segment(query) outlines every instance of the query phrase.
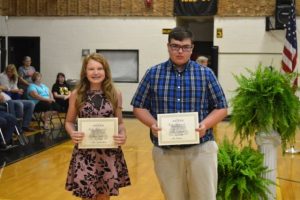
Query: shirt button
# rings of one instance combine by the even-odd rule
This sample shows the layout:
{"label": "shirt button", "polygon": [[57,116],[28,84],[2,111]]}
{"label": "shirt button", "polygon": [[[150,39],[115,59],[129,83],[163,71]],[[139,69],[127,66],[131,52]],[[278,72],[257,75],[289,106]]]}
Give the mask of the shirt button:
{"label": "shirt button", "polygon": [[180,86],[178,86],[178,89],[180,89]]}
{"label": "shirt button", "polygon": [[177,101],[180,101],[180,99],[177,99]]}

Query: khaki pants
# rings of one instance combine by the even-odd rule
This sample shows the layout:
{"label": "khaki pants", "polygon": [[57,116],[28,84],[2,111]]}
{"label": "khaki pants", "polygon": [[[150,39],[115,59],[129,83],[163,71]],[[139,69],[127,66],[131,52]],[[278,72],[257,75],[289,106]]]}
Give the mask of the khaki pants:
{"label": "khaki pants", "polygon": [[153,149],[153,157],[156,174],[159,180],[161,188],[164,194],[166,200],[215,200],[217,191],[217,156],[218,148],[216,142],[212,141],[209,141],[202,144],[187,148],[182,149],[178,148],[165,149],[154,146]]}

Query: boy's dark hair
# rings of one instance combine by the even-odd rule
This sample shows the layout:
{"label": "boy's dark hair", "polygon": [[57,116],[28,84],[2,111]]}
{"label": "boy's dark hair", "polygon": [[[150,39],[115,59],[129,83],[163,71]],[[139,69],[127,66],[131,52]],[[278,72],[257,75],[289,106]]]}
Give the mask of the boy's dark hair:
{"label": "boy's dark hair", "polygon": [[171,39],[175,39],[176,40],[181,41],[185,39],[191,39],[193,44],[193,36],[192,32],[187,29],[184,27],[176,27],[174,28],[173,28],[169,34],[168,39],[169,44],[171,40]]}

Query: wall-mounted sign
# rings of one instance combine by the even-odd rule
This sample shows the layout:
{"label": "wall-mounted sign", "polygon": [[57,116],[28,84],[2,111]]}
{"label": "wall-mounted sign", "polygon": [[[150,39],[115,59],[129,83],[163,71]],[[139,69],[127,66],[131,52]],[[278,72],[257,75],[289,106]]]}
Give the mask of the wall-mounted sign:
{"label": "wall-mounted sign", "polygon": [[223,29],[221,28],[217,28],[216,31],[216,37],[219,38],[223,38]]}
{"label": "wall-mounted sign", "polygon": [[177,16],[208,16],[215,15],[217,12],[217,0],[174,0],[174,15]]}
{"label": "wall-mounted sign", "polygon": [[162,34],[169,34],[170,33],[172,29],[171,29],[166,28],[162,29]]}

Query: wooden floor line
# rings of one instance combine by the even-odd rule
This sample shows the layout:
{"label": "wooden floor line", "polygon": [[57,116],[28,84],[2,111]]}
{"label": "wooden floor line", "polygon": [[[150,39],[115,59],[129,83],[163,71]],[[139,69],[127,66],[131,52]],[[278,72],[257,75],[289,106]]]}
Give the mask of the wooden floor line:
{"label": "wooden floor line", "polygon": [[4,162],[2,166],[0,168],[0,180],[2,176],[2,174],[6,165],[6,162]]}
{"label": "wooden floor line", "polygon": [[[74,197],[70,192],[66,191],[64,186],[70,161],[74,145],[70,139],[56,146],[45,151],[10,165],[6,165],[3,169],[0,181],[0,200],[41,200],[74,200],[79,198]],[[112,200],[164,200],[155,172],[152,156],[153,145],[148,137],[149,129],[135,119],[125,119],[128,138],[127,142],[122,148],[126,161],[128,167],[132,185],[121,189],[119,196],[110,198]],[[300,154],[288,155],[290,154],[282,154],[281,148],[278,148],[277,156],[278,156],[276,187],[277,196],[276,200],[300,200]],[[220,122],[216,128],[216,139],[219,144],[226,136],[230,141],[234,136],[234,127],[226,122]],[[300,141],[300,129],[296,135],[296,141]],[[253,138],[251,138],[252,146],[256,149],[257,147]],[[241,147],[249,145],[249,141],[242,143]],[[300,149],[300,143],[296,142],[294,147]],[[239,141],[236,139],[235,144],[237,145]]]}
{"label": "wooden floor line", "polygon": [[278,179],[290,182],[299,183],[300,185],[300,181],[296,180],[289,179],[280,177],[277,177],[277,179]]}

